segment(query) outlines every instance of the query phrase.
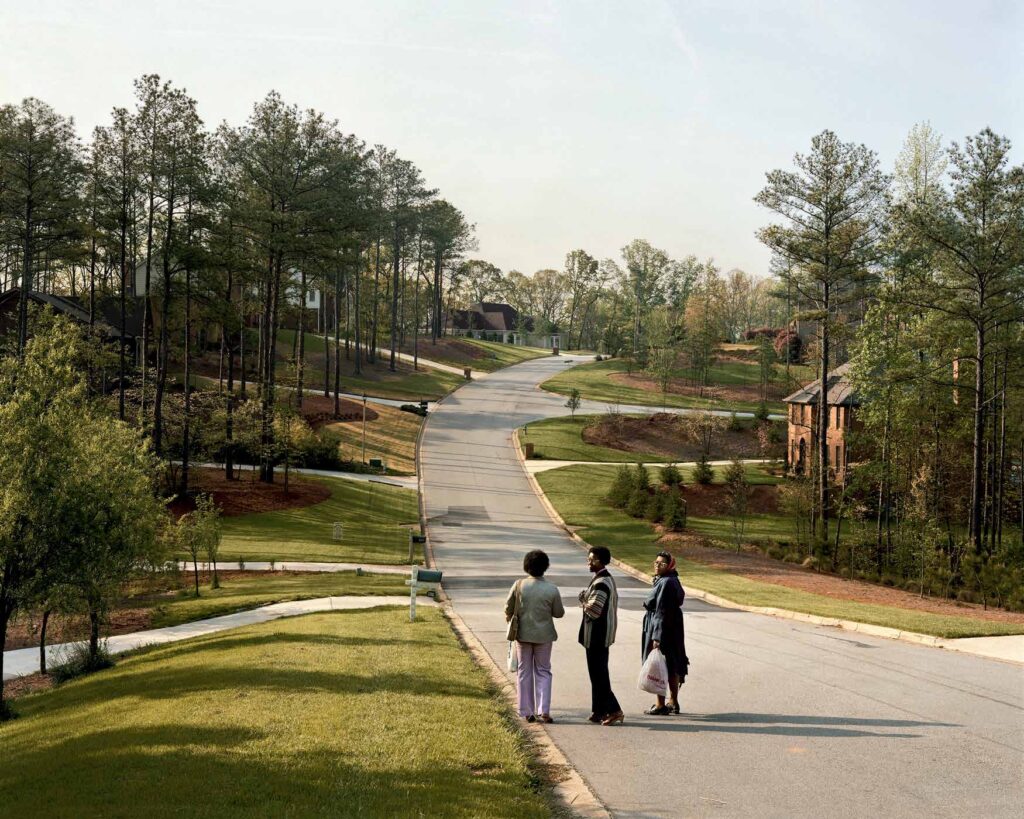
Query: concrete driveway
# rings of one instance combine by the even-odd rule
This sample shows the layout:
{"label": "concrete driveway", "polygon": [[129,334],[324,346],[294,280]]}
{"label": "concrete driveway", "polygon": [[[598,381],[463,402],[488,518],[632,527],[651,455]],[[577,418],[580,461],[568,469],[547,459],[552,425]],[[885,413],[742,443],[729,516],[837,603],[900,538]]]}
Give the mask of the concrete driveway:
{"label": "concrete driveway", "polygon": [[[665,718],[641,716],[651,697],[636,690],[643,585],[621,575],[620,639],[612,650],[612,683],[627,714],[626,725],[606,728],[589,724],[589,687],[582,648],[575,641],[580,616],[575,597],[588,580],[583,551],[551,522],[528,483],[512,449],[512,431],[528,421],[565,414],[564,398],[536,390],[536,384],[567,366],[563,357],[525,362],[463,387],[440,404],[430,417],[422,440],[421,467],[429,532],[455,608],[499,664],[505,657],[503,602],[528,549],[543,548],[553,559],[549,577],[562,588],[567,611],[554,652],[554,703],[551,736],[614,815],[623,817],[732,816],[811,817],[1018,816],[1024,800],[1024,670],[1017,665],[689,602],[685,610],[691,674],[681,692],[682,716]],[[603,405],[587,402],[580,412],[603,411]]]}

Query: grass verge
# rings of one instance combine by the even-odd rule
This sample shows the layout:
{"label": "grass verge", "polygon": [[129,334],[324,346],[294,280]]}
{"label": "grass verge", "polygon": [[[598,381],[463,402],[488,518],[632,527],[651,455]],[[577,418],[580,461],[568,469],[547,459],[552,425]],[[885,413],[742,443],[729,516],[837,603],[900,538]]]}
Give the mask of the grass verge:
{"label": "grass verge", "polygon": [[[540,388],[568,396],[573,388],[579,389],[582,398],[616,404],[713,409],[731,409],[750,412],[756,411],[759,405],[757,401],[703,398],[671,392],[664,394],[613,382],[609,376],[627,372],[627,363],[622,359],[611,359],[603,361],[585,364],[573,367],[543,382]],[[713,367],[710,376],[710,385],[737,386],[748,386],[746,369],[751,369],[750,365],[729,362]],[[771,413],[783,413],[786,407],[779,401],[772,401],[767,405]],[[687,377],[686,371],[678,371],[676,377]],[[755,366],[753,384],[757,383]]]}
{"label": "grass verge", "polygon": [[[849,620],[949,638],[1023,633],[1021,626],[968,617],[951,616],[833,598],[746,578],[686,560],[680,560],[680,571],[684,583],[743,605],[772,607],[821,616]],[[540,473],[536,477],[549,500],[568,525],[590,544],[608,547],[616,558],[642,571],[649,572],[659,537],[648,522],[636,519],[604,502],[617,466],[572,466]],[[700,532],[701,520],[693,520],[690,525]]]}
{"label": "grass verge", "polygon": [[547,460],[589,461],[615,463],[635,463],[639,461],[654,463],[664,463],[669,460],[662,456],[647,453],[631,452],[587,443],[582,438],[582,431],[589,423],[599,417],[594,415],[577,415],[574,421],[569,417],[552,418],[534,422],[518,430],[520,444],[533,443],[537,454]]}
{"label": "grass verge", "polygon": [[[314,478],[325,483],[331,488],[331,496],[327,501],[303,508],[224,518],[221,560],[226,564],[239,560],[297,560],[395,564],[405,563],[408,559],[408,527],[418,523],[417,495],[415,491],[374,482],[327,478]],[[339,541],[333,541],[333,524],[343,522],[343,538]]]}
{"label": "grass verge", "polygon": [[[387,464],[389,473],[412,475],[416,474],[415,457],[415,443],[423,419],[414,413],[404,412],[397,408],[375,403],[373,408],[378,417],[366,423],[366,458],[382,458]],[[347,421],[328,424],[328,428],[340,437],[341,458],[355,462],[362,461],[363,445],[363,429],[361,421]]]}
{"label": "grass verge", "polygon": [[42,815],[101,816],[201,817],[356,816],[547,817],[553,809],[537,786],[520,738],[510,729],[482,671],[461,650],[440,611],[428,610],[412,625],[402,609],[391,609],[309,615],[240,629],[148,651],[121,661],[115,668],[18,701],[21,718],[0,727],[5,762],[0,768],[0,802],[8,815]]}
{"label": "grass verge", "polygon": [[221,580],[221,588],[214,589],[201,584],[201,597],[193,597],[191,571],[183,571],[183,580],[186,584],[175,599],[155,603],[151,628],[160,628],[232,613],[275,603],[331,596],[356,595],[408,595],[409,591],[401,575],[367,574],[358,576],[353,572],[340,572],[336,573],[256,572]]}

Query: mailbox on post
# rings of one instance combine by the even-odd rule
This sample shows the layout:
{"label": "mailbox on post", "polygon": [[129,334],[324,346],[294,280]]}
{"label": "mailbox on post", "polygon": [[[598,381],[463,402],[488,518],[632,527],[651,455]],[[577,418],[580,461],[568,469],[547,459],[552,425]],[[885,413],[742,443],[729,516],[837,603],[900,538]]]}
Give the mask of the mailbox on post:
{"label": "mailbox on post", "polygon": [[415,563],[415,547],[418,545],[422,545],[426,543],[426,536],[417,534],[410,530],[409,533],[409,563]]}
{"label": "mailbox on post", "polygon": [[420,409],[423,416],[427,415],[428,411],[428,401],[424,400],[420,400],[419,405]]}
{"label": "mailbox on post", "polygon": [[404,581],[410,586],[410,622],[415,621],[416,611],[416,600],[418,591],[424,589],[436,591],[442,580],[443,571],[422,568],[418,566],[413,566],[411,580]]}

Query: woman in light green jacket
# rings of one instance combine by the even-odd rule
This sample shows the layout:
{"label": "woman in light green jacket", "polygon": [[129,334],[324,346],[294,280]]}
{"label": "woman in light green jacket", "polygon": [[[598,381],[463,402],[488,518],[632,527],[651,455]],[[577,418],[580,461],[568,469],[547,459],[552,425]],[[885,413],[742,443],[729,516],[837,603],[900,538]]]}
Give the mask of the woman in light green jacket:
{"label": "woman in light green jacket", "polygon": [[518,614],[518,628],[516,637],[518,704],[519,714],[529,722],[537,721],[551,723],[550,708],[552,680],[551,665],[551,654],[553,642],[558,639],[553,620],[565,616],[559,589],[554,584],[542,579],[551,562],[545,552],[535,549],[525,556],[523,566],[528,576],[516,582],[510,590],[505,607],[506,622]]}

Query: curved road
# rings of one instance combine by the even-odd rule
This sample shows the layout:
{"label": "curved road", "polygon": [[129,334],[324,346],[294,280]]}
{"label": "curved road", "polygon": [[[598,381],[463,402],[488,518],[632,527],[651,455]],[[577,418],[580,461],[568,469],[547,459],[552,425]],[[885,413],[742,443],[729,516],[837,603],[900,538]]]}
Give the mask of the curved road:
{"label": "curved road", "polygon": [[[503,604],[509,586],[521,573],[522,554],[541,547],[553,558],[549,576],[563,591],[567,612],[553,656],[555,683],[551,736],[613,814],[620,817],[735,816],[810,817],[1019,816],[1024,800],[1024,669],[1016,665],[691,602],[686,605],[687,645],[692,671],[681,692],[682,716],[666,718],[640,716],[651,697],[636,690],[643,585],[621,575],[620,637],[612,651],[612,682],[627,714],[626,725],[606,728],[589,724],[589,686],[582,648],[575,641],[579,618],[575,595],[589,579],[582,550],[551,522],[526,479],[512,447],[512,431],[531,420],[565,414],[564,398],[541,392],[535,385],[566,366],[566,357],[525,362],[466,385],[443,401],[430,417],[422,440],[421,465],[428,529],[452,604],[502,667],[505,656]],[[594,402],[581,411],[602,411]]]}

